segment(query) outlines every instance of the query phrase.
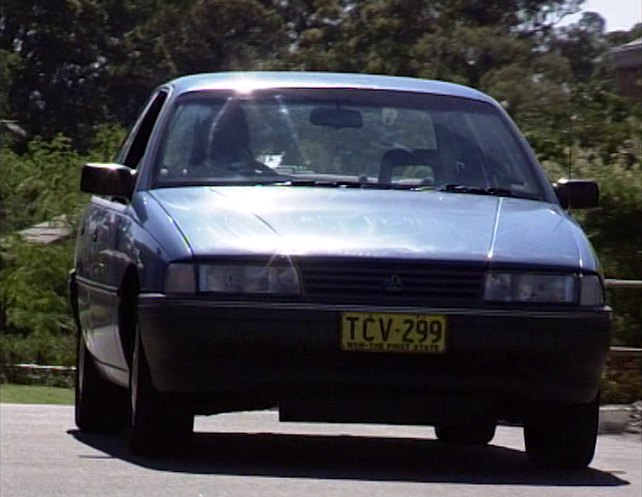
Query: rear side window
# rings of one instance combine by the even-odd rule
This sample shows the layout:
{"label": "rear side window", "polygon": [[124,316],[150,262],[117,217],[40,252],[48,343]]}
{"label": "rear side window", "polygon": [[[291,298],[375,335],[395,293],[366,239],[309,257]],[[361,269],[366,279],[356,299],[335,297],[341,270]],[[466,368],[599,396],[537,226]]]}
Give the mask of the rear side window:
{"label": "rear side window", "polygon": [[145,153],[150,136],[163,105],[167,98],[167,91],[161,90],[150,98],[145,107],[145,109],[132,128],[125,141],[118,156],[118,162],[132,168],[137,168]]}

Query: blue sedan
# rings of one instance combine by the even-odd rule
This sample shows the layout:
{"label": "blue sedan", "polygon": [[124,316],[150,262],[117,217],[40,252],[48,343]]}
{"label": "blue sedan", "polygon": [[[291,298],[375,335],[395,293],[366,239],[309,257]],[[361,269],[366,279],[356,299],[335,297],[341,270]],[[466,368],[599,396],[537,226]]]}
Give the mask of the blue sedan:
{"label": "blue sedan", "polygon": [[603,277],[591,244],[566,209],[597,206],[597,185],[581,180],[550,183],[515,124],[492,98],[471,88],[436,81],[352,74],[252,72],[208,74],[182,77],[156,88],[112,164],[85,164],[80,189],[93,194],[79,230],[70,284],[72,303],[79,331],[75,422],[84,432],[125,428],[134,453],[160,453],[189,443],[194,415],[276,407],[285,421],[432,424],[443,443],[486,444],[492,439],[499,419],[523,425],[528,458],[535,465],[571,469],[586,467],[592,459],[596,442],[600,377],[609,345],[610,311],[604,301]]}

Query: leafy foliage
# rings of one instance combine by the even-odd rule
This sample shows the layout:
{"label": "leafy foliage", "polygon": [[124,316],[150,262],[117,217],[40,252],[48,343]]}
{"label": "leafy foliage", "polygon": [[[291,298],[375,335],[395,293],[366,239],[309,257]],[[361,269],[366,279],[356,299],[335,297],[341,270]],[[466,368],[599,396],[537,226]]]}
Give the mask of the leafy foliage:
{"label": "leafy foliage", "polygon": [[0,150],[0,159],[3,165],[3,180],[0,192],[1,207],[0,216],[3,235],[18,229],[25,228],[32,224],[50,220],[53,213],[57,216],[63,215],[70,220],[74,217],[83,198],[77,187],[79,174],[82,163],[79,155],[71,147],[71,140],[60,135],[48,143],[38,137],[30,142],[26,153],[19,155],[5,147]]}
{"label": "leafy foliage", "polygon": [[[442,79],[474,86],[493,95],[514,117],[554,179],[567,175],[569,162],[574,176],[595,177],[602,189],[602,208],[578,216],[601,256],[608,276],[642,279],[642,123],[642,108],[618,97],[608,50],[642,36],[642,22],[627,32],[606,33],[601,16],[586,12],[578,22],[561,28],[556,25],[566,16],[579,10],[584,0],[207,0],[104,0],[4,0],[0,9],[0,120],[15,121],[33,137],[28,143],[13,140],[6,131],[0,131],[0,307],[0,357],[5,361],[71,362],[73,355],[72,327],[66,301],[66,271],[71,265],[72,240],[56,245],[28,245],[15,233],[36,223],[61,219],[73,230],[84,200],[77,187],[82,161],[111,161],[124,133],[122,127],[131,123],[153,87],[178,75],[195,72],[260,69],[324,70],[380,73]],[[642,346],[642,300],[638,291],[612,292],[616,312],[616,342]]]}
{"label": "leafy foliage", "polygon": [[16,328],[29,330],[36,335],[44,336],[50,333],[68,333],[72,331],[72,323],[68,316],[69,310],[66,298],[66,274],[72,263],[70,243],[55,244],[43,249],[43,245],[30,243],[16,239],[9,244],[8,250],[13,256],[6,268],[2,270],[2,299],[6,306],[7,321]]}
{"label": "leafy foliage", "polygon": [[88,158],[83,157],[73,150],[69,139],[59,136],[48,142],[39,138],[32,140],[24,154],[16,154],[5,145],[0,150],[0,160],[3,165],[3,179],[0,190],[2,230],[0,234],[0,332],[0,359],[4,362],[37,362],[53,364],[71,364],[74,359],[74,324],[71,317],[67,293],[67,274],[73,263],[73,236],[63,242],[46,245],[30,243],[15,233],[36,223],[58,219],[71,233],[75,232],[76,222],[86,198],[78,190],[81,166],[87,160],[108,160],[122,138],[123,131],[113,126],[104,126],[93,140],[94,150]]}
{"label": "leafy foliage", "polygon": [[3,327],[0,339],[0,359],[3,363],[36,362],[47,364],[72,364],[75,349],[74,328],[67,297],[66,283],[68,270],[72,263],[72,245],[70,241],[48,246],[28,243],[16,238],[3,247],[4,253],[8,254],[8,261],[4,259],[0,275],[0,301],[3,314]]}
{"label": "leafy foliage", "polygon": [[[638,133],[624,142],[617,152],[606,161],[595,151],[588,151],[575,146],[571,154],[575,157],[572,167],[573,174],[579,177],[595,179],[600,186],[600,208],[576,215],[587,233],[600,256],[607,277],[640,279],[642,272],[642,135],[642,124],[638,120]],[[610,300],[616,311],[614,326],[614,344],[642,346],[642,290],[610,290]],[[567,177],[566,166],[558,163],[544,162],[544,166],[549,172],[552,178]]]}

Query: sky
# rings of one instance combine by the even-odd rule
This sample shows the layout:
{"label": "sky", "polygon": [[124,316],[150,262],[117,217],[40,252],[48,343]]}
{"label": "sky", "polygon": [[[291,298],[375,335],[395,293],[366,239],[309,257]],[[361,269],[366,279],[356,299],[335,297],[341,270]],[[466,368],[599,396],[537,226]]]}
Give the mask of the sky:
{"label": "sky", "polygon": [[[627,30],[631,28],[637,23],[642,21],[642,0],[586,0],[583,5],[582,11],[591,11],[599,13],[602,17],[606,19],[606,31]],[[579,14],[568,18],[564,24],[575,21],[579,18]]]}

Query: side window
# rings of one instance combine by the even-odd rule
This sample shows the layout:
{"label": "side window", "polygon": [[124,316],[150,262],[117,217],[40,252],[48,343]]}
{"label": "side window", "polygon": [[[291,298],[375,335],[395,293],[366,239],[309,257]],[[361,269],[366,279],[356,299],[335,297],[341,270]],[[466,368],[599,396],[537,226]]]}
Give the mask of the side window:
{"label": "side window", "polygon": [[137,167],[145,152],[152,131],[157,118],[167,97],[167,91],[161,90],[149,100],[143,112],[136,122],[126,139],[118,156],[118,162],[132,168]]}

